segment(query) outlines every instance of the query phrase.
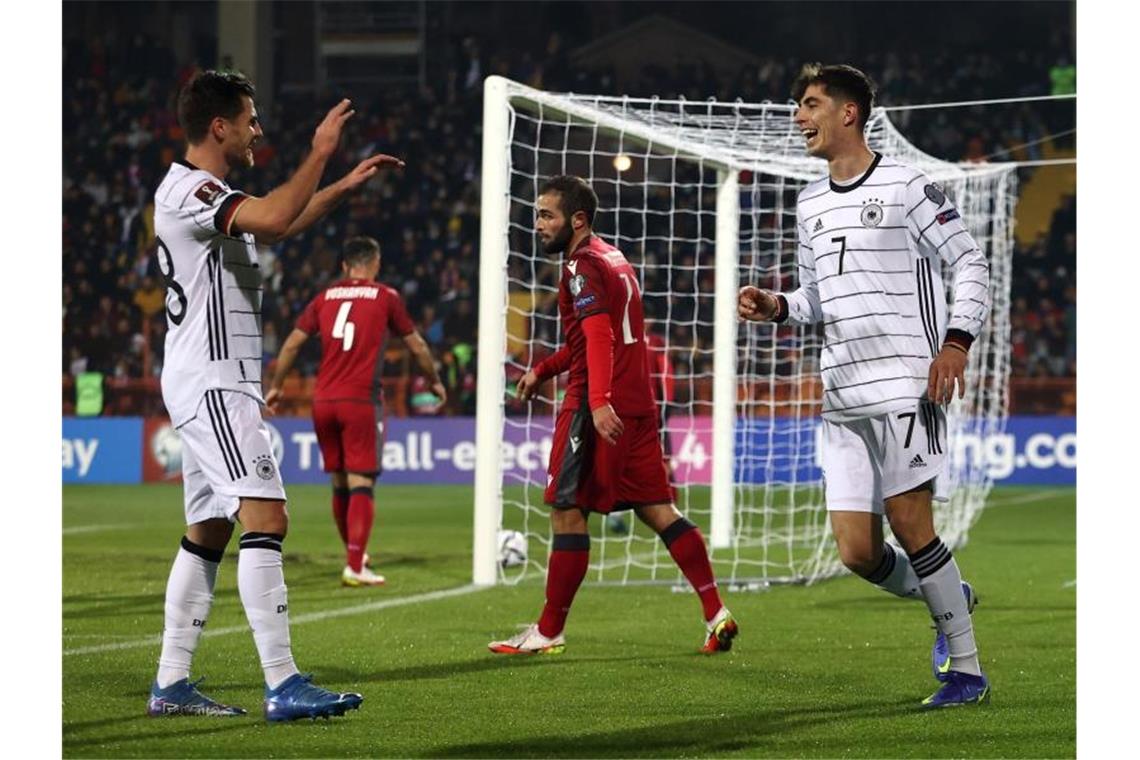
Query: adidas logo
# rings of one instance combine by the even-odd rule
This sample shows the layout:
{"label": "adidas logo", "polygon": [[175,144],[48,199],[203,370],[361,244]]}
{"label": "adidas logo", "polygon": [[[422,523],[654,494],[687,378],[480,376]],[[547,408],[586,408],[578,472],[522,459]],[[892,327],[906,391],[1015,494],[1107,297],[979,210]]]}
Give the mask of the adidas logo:
{"label": "adidas logo", "polygon": [[910,469],[913,469],[926,466],[925,462],[920,455],[916,454],[914,458],[911,460],[909,465]]}
{"label": "adidas logo", "polygon": [[820,232],[823,228],[822,219],[818,219],[813,229],[813,232]]}

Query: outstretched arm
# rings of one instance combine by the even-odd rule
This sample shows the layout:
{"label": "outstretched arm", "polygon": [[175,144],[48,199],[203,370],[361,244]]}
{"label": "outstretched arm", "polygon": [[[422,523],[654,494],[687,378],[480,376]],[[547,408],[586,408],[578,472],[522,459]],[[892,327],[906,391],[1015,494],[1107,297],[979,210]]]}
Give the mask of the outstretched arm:
{"label": "outstretched arm", "polygon": [[265,401],[270,412],[276,414],[281,397],[284,380],[292,368],[301,347],[309,336],[306,332],[295,328],[287,338],[281,348],[276,361],[275,369]]}
{"label": "outstretched arm", "polygon": [[354,113],[348,99],[344,99],[330,110],[314,133],[311,151],[291,178],[264,197],[244,197],[229,219],[229,229],[222,230],[226,235],[241,232],[252,233],[259,242],[274,242],[281,238],[309,203],[316,189],[328,160],[336,150],[344,124]]}
{"label": "outstretched arm", "polygon": [[[401,159],[385,154],[378,154],[362,161],[351,171],[339,180],[327,186],[314,194],[299,216],[295,219],[282,236],[282,239],[290,238],[305,231],[333,210],[346,198],[373,177],[381,168],[388,166],[402,168],[406,165]],[[262,240],[258,242],[277,242]]]}

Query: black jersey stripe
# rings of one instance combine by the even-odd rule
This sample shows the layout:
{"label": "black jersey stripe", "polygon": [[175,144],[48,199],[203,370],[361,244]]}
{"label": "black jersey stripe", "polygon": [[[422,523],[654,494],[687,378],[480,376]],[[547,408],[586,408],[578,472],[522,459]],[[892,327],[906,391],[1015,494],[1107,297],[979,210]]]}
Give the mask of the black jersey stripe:
{"label": "black jersey stripe", "polygon": [[223,429],[229,440],[235,456],[236,468],[242,477],[246,477],[248,473],[241,455],[232,426],[229,419],[227,410],[223,402],[221,391],[214,391]]}
{"label": "black jersey stripe", "polygon": [[937,355],[939,345],[938,340],[940,333],[937,318],[936,299],[942,299],[944,304],[946,296],[944,291],[936,290],[932,272],[932,265],[929,260],[925,260],[925,277],[927,284],[927,288],[930,300],[928,315],[932,334],[934,338],[934,349],[932,352],[932,358]]}
{"label": "black jersey stripe", "polygon": [[[912,274],[912,269],[892,270],[866,269],[861,268],[848,272],[844,272],[843,275],[868,274],[904,275],[908,276]],[[839,273],[834,273],[818,279],[816,284],[820,284],[829,279],[840,276]]]}
{"label": "black jersey stripe", "polygon": [[[855,208],[862,208],[864,204],[846,204],[828,208],[805,218],[804,223],[824,214],[833,211]],[[903,204],[881,204],[881,208],[901,208]]]}
{"label": "black jersey stripe", "polygon": [[215,305],[215,311],[217,322],[219,344],[219,358],[224,359],[229,357],[227,330],[225,316],[225,307],[223,283],[223,270],[221,262],[220,250],[213,254],[216,258],[216,270],[217,276],[214,283],[216,292]]}
{"label": "black jersey stripe", "polygon": [[919,411],[921,416],[923,427],[927,441],[928,454],[934,455],[933,434],[933,424],[930,418],[930,411],[928,403],[922,402],[919,406]]}
{"label": "black jersey stripe", "polygon": [[915,379],[926,379],[925,376],[903,375],[885,377],[842,386],[838,386],[831,388],[825,388],[825,393],[832,392],[837,392],[841,390],[873,384],[900,380]]}
{"label": "black jersey stripe", "polygon": [[890,359],[915,358],[924,359],[927,357],[911,354],[893,354],[854,360],[821,368],[821,372],[829,371],[848,366]]}
{"label": "black jersey stripe", "polygon": [[217,282],[220,278],[217,251],[212,251],[207,258],[207,265],[209,280],[209,289],[207,293],[207,332],[210,361],[221,359],[220,341],[218,336],[219,328],[216,317],[217,309]]}
{"label": "black jersey stripe", "polygon": [[864,403],[841,407],[825,407],[825,411],[835,411],[840,412],[877,406],[891,404],[898,401],[907,400],[917,400],[919,396],[910,396],[908,395]]}
{"label": "black jersey stripe", "polygon": [[852,342],[873,339],[888,337],[922,338],[919,334],[899,333],[877,333],[877,334],[855,337],[833,342],[829,342],[822,348],[830,349],[836,346]]}
{"label": "black jersey stripe", "polygon": [[[936,246],[935,250],[940,251],[945,245],[958,236],[964,234],[968,234],[968,230],[964,228],[952,234]],[[962,254],[963,256],[971,251],[967,251]],[[975,247],[970,250],[977,250]],[[956,264],[957,259],[955,261]]]}
{"label": "black jersey stripe", "polygon": [[936,336],[927,317],[928,311],[932,308],[931,295],[926,288],[926,280],[923,275],[924,268],[928,267],[927,259],[920,259],[917,264],[915,273],[917,294],[918,309],[930,353],[932,359],[937,353]]}
{"label": "black jersey stripe", "polygon": [[899,293],[880,290],[856,291],[841,295],[837,295],[820,301],[821,305],[835,301],[852,297],[863,295],[881,295],[895,297],[902,297],[913,296],[915,292],[899,292]]}
{"label": "black jersey stripe", "polygon": [[237,472],[234,465],[233,455],[228,446],[228,442],[222,431],[221,422],[216,412],[214,395],[218,391],[207,391],[205,401],[211,424],[224,462],[231,480],[237,480]]}
{"label": "black jersey stripe", "polygon": [[942,445],[942,431],[941,427],[944,416],[943,412],[940,406],[935,405],[933,410],[934,412],[935,444],[938,454],[943,454]]}
{"label": "black jersey stripe", "polygon": [[824,327],[842,322],[858,319],[880,316],[906,316],[901,314],[901,312],[895,311],[891,312],[873,312],[846,317],[830,321],[824,321]]}
{"label": "black jersey stripe", "polygon": [[[823,230],[816,234],[810,237],[811,240],[823,235],[828,234],[842,230],[851,230],[851,229],[872,231],[862,225],[847,225],[845,226],[835,227]],[[876,232],[884,232],[890,230],[904,230],[908,228],[904,225],[895,225],[893,226],[881,226],[872,229]]]}

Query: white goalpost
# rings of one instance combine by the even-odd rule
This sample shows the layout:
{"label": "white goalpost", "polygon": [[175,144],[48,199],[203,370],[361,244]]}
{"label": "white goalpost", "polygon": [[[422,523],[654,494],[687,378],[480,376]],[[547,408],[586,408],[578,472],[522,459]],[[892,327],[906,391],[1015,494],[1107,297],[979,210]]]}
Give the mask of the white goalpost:
{"label": "white goalpost", "polygon": [[[483,585],[543,579],[550,542],[548,510],[542,503],[554,417],[565,377],[548,382],[531,405],[513,399],[514,381],[563,342],[557,312],[558,261],[543,254],[533,235],[534,198],[545,177],[575,173],[590,182],[601,199],[594,230],[623,251],[640,275],[648,332],[658,336],[673,363],[675,394],[664,402],[664,442],[670,446],[678,509],[703,528],[715,570],[722,585],[756,587],[771,583],[810,582],[842,572],[828,525],[815,445],[823,390],[818,376],[819,330],[792,326],[737,324],[735,293],[743,283],[787,291],[795,286],[795,199],[802,185],[827,173],[825,162],[806,156],[790,104],[671,100],[547,93],[493,75],[485,81],[484,99],[473,581]],[[963,546],[992,486],[980,441],[1005,428],[1009,366],[1009,291],[1016,181],[1015,164],[958,165],[926,155],[907,142],[882,109],[875,109],[866,130],[871,148],[920,168],[947,190],[991,264],[992,315],[970,352],[967,396],[949,407],[951,499],[935,505],[936,528],[950,547]],[[629,516],[623,525],[593,520],[589,583],[674,583],[682,578],[659,539]],[[527,560],[519,565],[499,566],[499,530],[520,531],[526,538]]]}

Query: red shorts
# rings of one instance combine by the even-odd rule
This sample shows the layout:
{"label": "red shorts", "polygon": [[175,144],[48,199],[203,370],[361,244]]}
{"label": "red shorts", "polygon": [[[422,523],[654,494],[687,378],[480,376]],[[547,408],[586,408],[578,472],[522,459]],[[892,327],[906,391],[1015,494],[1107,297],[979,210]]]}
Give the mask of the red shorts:
{"label": "red shorts", "polygon": [[623,417],[624,430],[615,446],[599,441],[587,403],[577,408],[563,407],[557,417],[550,460],[548,485],[544,495],[545,503],[556,508],[581,508],[603,513],[675,501],[675,492],[669,481],[659,436],[659,419],[655,416]]}
{"label": "red shorts", "polygon": [[312,408],[314,425],[326,472],[347,472],[380,475],[384,442],[384,419],[381,406],[365,401],[342,401],[315,401]]}

